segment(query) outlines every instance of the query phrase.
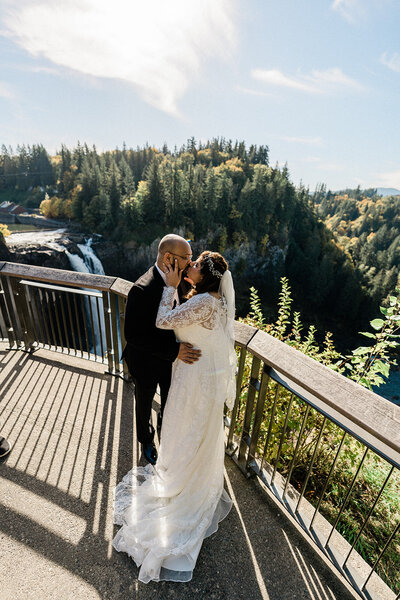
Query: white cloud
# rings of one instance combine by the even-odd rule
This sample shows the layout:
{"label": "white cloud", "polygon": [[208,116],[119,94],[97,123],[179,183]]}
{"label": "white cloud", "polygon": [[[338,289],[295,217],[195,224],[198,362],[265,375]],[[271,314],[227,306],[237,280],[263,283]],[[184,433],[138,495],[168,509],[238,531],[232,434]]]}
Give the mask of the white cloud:
{"label": "white cloud", "polygon": [[369,13],[377,9],[385,10],[387,7],[393,0],[332,0],[331,8],[336,11],[346,20],[351,24],[355,24],[367,18]]}
{"label": "white cloud", "polygon": [[334,0],[331,6],[332,9],[338,11],[344,19],[345,18],[349,23],[354,23],[360,19],[364,14],[364,8],[359,0]]}
{"label": "white cloud", "polygon": [[271,86],[284,87],[305,92],[314,94],[331,93],[338,89],[349,88],[360,90],[364,89],[360,83],[344,74],[341,69],[337,67],[333,67],[323,71],[313,70],[310,75],[300,75],[296,77],[286,75],[280,71],[275,69],[270,70],[254,69],[250,72],[253,78]]}
{"label": "white cloud", "polygon": [[11,85],[5,82],[0,82],[0,97],[2,98],[9,99],[13,99],[17,96],[16,95]]}
{"label": "white cloud", "polygon": [[248,95],[252,95],[264,97],[269,97],[273,96],[273,94],[266,92],[258,90],[254,90],[249,88],[247,88],[240,86],[236,86],[236,90],[240,92]]}
{"label": "white cloud", "polygon": [[390,57],[387,52],[386,52],[382,54],[381,58],[381,62],[390,69],[396,72],[400,72],[400,54],[396,52],[394,52]]}
{"label": "white cloud", "polygon": [[251,72],[252,77],[257,80],[268,84],[273,86],[286,87],[313,93],[318,91],[311,86],[305,82],[297,79],[288,77],[278,70],[274,69],[270,70],[257,69],[253,69]]}
{"label": "white cloud", "polygon": [[209,59],[227,59],[231,57],[236,43],[235,13],[236,1],[228,0],[157,0],[113,0],[64,0],[61,4],[50,0],[6,0],[7,13],[4,22],[7,34],[32,55],[45,58],[57,65],[92,77],[118,79],[134,85],[145,101],[170,114],[179,115],[178,102],[193,80],[199,77],[204,63]]}

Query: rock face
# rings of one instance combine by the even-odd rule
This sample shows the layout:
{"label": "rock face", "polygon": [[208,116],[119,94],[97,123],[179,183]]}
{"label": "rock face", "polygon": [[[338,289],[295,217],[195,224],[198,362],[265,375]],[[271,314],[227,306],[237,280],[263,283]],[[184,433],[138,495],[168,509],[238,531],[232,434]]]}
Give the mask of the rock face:
{"label": "rock face", "polygon": [[35,246],[27,246],[22,249],[14,250],[8,260],[14,262],[51,268],[71,270],[70,262],[65,252],[54,250],[46,247],[42,248]]}
{"label": "rock face", "polygon": [[0,261],[10,261],[12,260],[10,251],[6,245],[6,244],[1,241],[1,238],[0,241]]}

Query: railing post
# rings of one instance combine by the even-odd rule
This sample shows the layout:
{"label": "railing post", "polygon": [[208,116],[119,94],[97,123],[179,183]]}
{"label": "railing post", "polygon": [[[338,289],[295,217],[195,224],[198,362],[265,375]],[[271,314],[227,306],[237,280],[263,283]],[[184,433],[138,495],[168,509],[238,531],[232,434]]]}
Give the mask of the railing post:
{"label": "railing post", "polygon": [[243,425],[242,434],[239,447],[238,464],[244,473],[246,470],[246,454],[249,448],[250,442],[250,435],[251,421],[253,410],[256,391],[259,389],[259,383],[258,379],[261,363],[260,359],[254,356],[251,370],[250,379]]}
{"label": "railing post", "polygon": [[231,456],[236,450],[237,446],[233,443],[233,439],[237,416],[240,404],[241,388],[243,377],[246,358],[247,351],[245,347],[242,347],[240,353],[236,383],[236,395],[234,405],[232,410],[230,427],[227,442],[227,454]]}
{"label": "railing post", "polygon": [[106,336],[107,356],[108,362],[108,372],[113,374],[113,351],[111,333],[110,321],[110,317],[111,309],[109,303],[109,296],[108,292],[104,291],[102,292],[103,300],[104,320],[105,324]]}
{"label": "railing post", "polygon": [[[126,300],[119,297],[119,301],[122,305],[119,311],[120,335],[122,352],[126,344],[125,333],[124,334],[125,326],[125,316]],[[123,359],[123,374],[125,379],[130,379],[130,375],[125,359]]]}
{"label": "railing post", "polygon": [[11,277],[11,286],[13,289],[16,307],[19,318],[26,351],[32,351],[34,346],[35,338],[30,308],[25,288],[21,285],[20,280]]}
{"label": "railing post", "polygon": [[109,296],[111,307],[111,313],[112,335],[113,344],[114,360],[114,371],[119,374],[120,370],[119,353],[118,332],[119,306],[118,296],[111,292]]}
{"label": "railing post", "polygon": [[17,338],[13,325],[12,316],[12,310],[10,313],[9,305],[7,301],[7,294],[5,286],[7,282],[6,278],[0,276],[0,282],[1,286],[0,293],[0,311],[1,327],[4,332],[7,332],[7,336],[9,341],[9,349],[13,348],[14,344],[18,345]]}
{"label": "railing post", "polygon": [[35,339],[34,338],[32,322],[27,300],[23,287],[17,279],[7,277],[5,286],[4,287],[6,302],[11,323],[15,339],[18,347],[24,343],[26,351],[32,351]]}
{"label": "railing post", "polygon": [[262,373],[259,392],[255,411],[254,422],[251,437],[246,467],[249,470],[250,462],[255,458],[260,429],[263,418],[263,415],[265,400],[268,388],[270,368],[264,363]]}

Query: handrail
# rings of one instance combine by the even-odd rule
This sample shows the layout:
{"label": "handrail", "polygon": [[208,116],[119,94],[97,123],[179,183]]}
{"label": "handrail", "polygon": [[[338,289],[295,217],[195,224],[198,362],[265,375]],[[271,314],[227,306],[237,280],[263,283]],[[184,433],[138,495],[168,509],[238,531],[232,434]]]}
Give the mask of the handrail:
{"label": "handrail", "polygon": [[[400,468],[400,407],[322,364],[263,331],[252,328],[253,334],[246,346],[246,349],[276,371],[272,378],[281,383],[288,389],[304,399],[325,415],[348,430],[353,429],[353,433],[361,440],[365,442]],[[243,324],[235,322],[235,336],[243,338],[243,334],[249,336],[251,332],[248,325],[242,333]]]}
{"label": "handrail", "polygon": [[37,281],[45,281],[50,283],[67,285],[74,287],[86,287],[103,291],[111,291],[116,293],[121,296],[126,297],[133,283],[116,277],[71,271],[52,268],[28,265],[19,263],[4,261],[0,261],[0,275],[5,275],[13,277],[20,277],[30,279]]}

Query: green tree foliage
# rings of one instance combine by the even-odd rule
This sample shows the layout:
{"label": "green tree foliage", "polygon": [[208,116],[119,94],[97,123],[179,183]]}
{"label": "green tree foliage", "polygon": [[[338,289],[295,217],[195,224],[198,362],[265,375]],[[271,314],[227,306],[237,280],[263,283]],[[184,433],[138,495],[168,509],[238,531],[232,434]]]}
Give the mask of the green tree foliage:
{"label": "green tree foliage", "polygon": [[[314,201],[318,212],[332,231],[339,246],[349,257],[363,285],[376,305],[397,285],[400,266],[400,196],[384,197],[377,196],[375,189],[360,190],[359,186],[356,190],[344,190],[334,195],[320,186],[314,195]],[[347,293],[352,293],[350,288]]]}

